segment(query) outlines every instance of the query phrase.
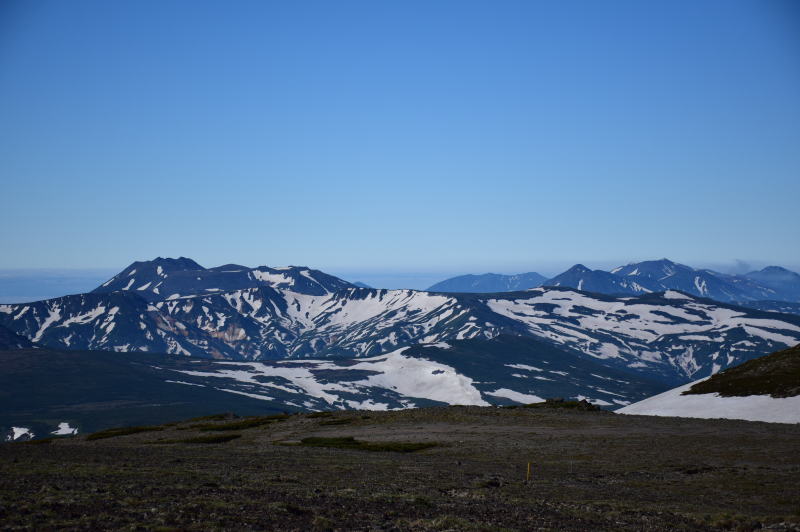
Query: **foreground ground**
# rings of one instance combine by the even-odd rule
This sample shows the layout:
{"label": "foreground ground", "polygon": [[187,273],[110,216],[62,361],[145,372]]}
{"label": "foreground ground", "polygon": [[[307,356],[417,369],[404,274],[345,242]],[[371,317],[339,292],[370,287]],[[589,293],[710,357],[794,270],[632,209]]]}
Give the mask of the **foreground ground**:
{"label": "foreground ground", "polygon": [[[733,421],[654,418],[555,408],[501,408],[451,407],[376,413],[349,412],[281,418],[196,420],[131,434],[88,440],[83,436],[44,443],[0,444],[0,529],[21,529],[242,530],[667,530],[750,529],[800,530],[800,426]],[[409,452],[396,442],[436,443],[433,447]],[[357,440],[312,440],[308,437],[336,438],[353,437]],[[526,484],[527,463],[532,462],[532,480]]]}

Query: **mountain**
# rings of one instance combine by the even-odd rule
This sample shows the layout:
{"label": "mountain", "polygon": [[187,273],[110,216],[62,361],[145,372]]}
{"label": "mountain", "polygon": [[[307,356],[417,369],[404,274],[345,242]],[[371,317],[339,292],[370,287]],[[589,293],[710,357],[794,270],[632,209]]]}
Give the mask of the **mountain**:
{"label": "mountain", "polygon": [[262,287],[147,301],[138,290],[81,294],[26,304],[0,305],[0,324],[42,346],[56,349],[159,352],[229,360],[256,360],[375,356],[408,346],[471,339],[493,339],[501,335],[535,338],[575,354],[674,385],[711,374],[735,364],[800,342],[800,316],[771,313],[728,305],[674,291],[636,296],[616,297],[556,287],[492,294],[448,294],[403,290],[345,289],[321,295],[308,295],[280,288]]}
{"label": "mountain", "polygon": [[631,281],[626,280],[606,271],[598,270],[592,270],[581,264],[577,264],[563,273],[542,283],[544,286],[569,287],[587,291],[605,294],[636,294],[650,292]]}
{"label": "mountain", "polygon": [[584,399],[608,409],[626,405],[663,390],[664,384],[562,350],[532,338],[501,336],[493,340],[463,340],[402,348],[374,357],[354,359],[296,360],[250,362],[212,361],[173,355],[63,351],[43,349],[0,352],[0,435],[17,439],[23,435],[46,436],[63,427],[83,433],[115,426],[159,423],[228,411],[250,414],[305,410],[365,409],[376,410],[453,404],[466,405],[504,405],[538,402],[555,396],[578,400]]}
{"label": "mountain", "polygon": [[275,268],[264,266],[253,268],[232,264],[206,269],[190,259],[182,257],[177,259],[159,257],[151,261],[135,262],[93,291],[98,294],[125,291],[135,293],[150,301],[176,299],[181,297],[262,287],[289,289],[298,293],[312,295],[323,295],[354,286],[341,279],[306,267],[294,266]]}
{"label": "mountain", "polygon": [[744,276],[762,285],[770,288],[780,295],[782,300],[800,302],[800,275],[784,268],[776,266],[769,266],[759,271],[750,272]]}
{"label": "mountain", "polygon": [[[633,263],[615,268],[608,272],[601,270],[591,270],[580,264],[573,267],[558,276],[543,283],[546,286],[564,286],[606,294],[627,294],[638,295],[646,293],[674,290],[727,303],[744,304],[764,300],[777,300],[796,301],[797,295],[794,291],[793,277],[781,274],[764,274],[764,278],[769,277],[775,279],[772,285],[767,285],[756,277],[724,274],[710,270],[697,269],[665,259]],[[777,270],[765,269],[771,272],[779,270],[793,274],[781,268],[771,267]]]}
{"label": "mountain", "polygon": [[28,348],[32,348],[32,343],[26,338],[5,327],[0,326],[0,350],[7,350]]}
{"label": "mountain", "polygon": [[358,281],[352,283],[353,285],[354,286],[360,288],[369,288],[367,289],[373,288],[373,287],[365,283]]}
{"label": "mountain", "polygon": [[775,312],[789,314],[796,314],[800,315],[800,303],[796,303],[783,301],[771,301],[768,300],[764,301],[754,301],[743,303],[743,306],[750,308],[771,312]]}
{"label": "mountain", "polygon": [[619,413],[630,414],[685,417],[743,419],[747,420],[789,423],[800,423],[800,345],[749,361],[702,380],[679,387],[618,410]]}
{"label": "mountain", "polygon": [[435,284],[428,288],[428,291],[439,292],[462,293],[466,292],[475,293],[489,293],[525,290],[539,286],[545,281],[545,277],[535,272],[529,272],[515,275],[506,275],[490,273],[479,275],[464,275],[451,278]]}

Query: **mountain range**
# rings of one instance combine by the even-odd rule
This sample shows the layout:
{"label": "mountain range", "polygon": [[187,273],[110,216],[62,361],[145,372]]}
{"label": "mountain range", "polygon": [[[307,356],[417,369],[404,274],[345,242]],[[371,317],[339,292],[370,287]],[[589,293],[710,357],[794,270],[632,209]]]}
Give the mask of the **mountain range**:
{"label": "mountain range", "polygon": [[[664,259],[629,264],[607,271],[590,269],[581,264],[577,264],[566,271],[548,280],[537,274],[503,275],[498,274],[468,275],[445,280],[430,287],[430,291],[448,291],[442,288],[454,288],[449,291],[485,293],[530,289],[541,286],[569,287],[592,292],[614,295],[637,295],[668,290],[678,290],[688,294],[712,299],[722,302],[750,306],[761,309],[796,313],[794,307],[781,306],[779,302],[800,303],[800,275],[781,267],[771,266],[742,275],[730,275],[706,269],[696,269]],[[526,282],[517,282],[523,277]]]}
{"label": "mountain range", "polygon": [[800,342],[800,316],[767,312],[717,302],[674,290],[638,295],[612,296],[564,287],[542,287],[526,291],[489,294],[449,293],[358,288],[338,278],[303,267],[269,268],[222,267],[205,269],[189,259],[159,259],[133,264],[92,292],[25,304],[0,305],[0,325],[39,346],[60,349],[163,353],[229,360],[260,360],[375,356],[408,346],[467,339],[494,339],[502,334],[530,338],[669,383],[681,383]]}
{"label": "mountain range", "polygon": [[[165,398],[163,404],[176,404],[176,414],[199,414],[186,406],[196,400],[175,390],[206,388],[210,404],[237,404],[229,395],[249,399],[240,409],[252,411],[254,399],[267,410],[317,410],[335,408],[385,409],[442,404],[504,404],[536,402],[553,396],[586,400],[612,410],[800,342],[800,316],[741,307],[676,290],[612,295],[599,293],[599,285],[589,284],[596,292],[563,286],[545,286],[522,291],[487,293],[453,293],[362,288],[308,267],[254,268],[232,265],[206,269],[188,258],[136,262],[91,292],[29,303],[0,305],[0,348],[42,355],[34,359],[40,366],[72,359],[86,374],[129,374],[145,389]],[[29,412],[39,432],[57,430],[62,422],[85,428],[110,423],[116,414],[77,403],[71,411],[59,410],[70,393],[66,393]],[[9,390],[35,383],[36,388],[83,389],[78,400],[90,405],[115,404],[107,383],[48,384],[47,372],[26,370],[24,355],[7,358],[30,375],[26,378],[15,377],[4,384]],[[0,428],[28,427],[10,411],[0,414]],[[574,268],[576,274],[606,279],[617,274]],[[146,407],[132,409],[131,420],[147,413]],[[145,396],[133,394],[128,400],[138,406]]]}

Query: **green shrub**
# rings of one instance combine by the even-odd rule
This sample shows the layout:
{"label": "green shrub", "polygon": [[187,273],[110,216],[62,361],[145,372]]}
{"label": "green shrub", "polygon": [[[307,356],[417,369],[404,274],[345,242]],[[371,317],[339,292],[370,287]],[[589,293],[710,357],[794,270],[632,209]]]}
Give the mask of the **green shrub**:
{"label": "green shrub", "polygon": [[205,431],[220,431],[243,430],[262,426],[274,422],[283,421],[289,417],[286,413],[276,415],[253,417],[244,418],[240,420],[227,423],[211,423],[191,425],[189,428]]}
{"label": "green shrub", "polygon": [[320,425],[326,425],[324,426],[333,425],[343,425],[352,423],[353,420],[349,418],[345,418],[341,419],[337,419],[324,421],[320,422]]}
{"label": "green shrub", "polygon": [[96,432],[86,436],[86,440],[90,441],[134,434],[143,432],[160,431],[164,430],[163,427],[155,426],[134,426],[132,427],[128,427],[114,428]]}
{"label": "green shrub", "polygon": [[219,435],[208,435],[176,440],[175,443],[200,444],[209,444],[224,443],[241,437],[241,434],[221,434]]}

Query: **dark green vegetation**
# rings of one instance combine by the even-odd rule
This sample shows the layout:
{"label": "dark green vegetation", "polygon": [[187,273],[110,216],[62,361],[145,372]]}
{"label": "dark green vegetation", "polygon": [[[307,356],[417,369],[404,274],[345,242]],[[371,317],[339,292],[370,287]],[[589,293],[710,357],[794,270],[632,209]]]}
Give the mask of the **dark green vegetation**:
{"label": "dark green vegetation", "polygon": [[[286,420],[289,416],[286,414],[279,414],[267,416],[255,416],[224,423],[207,423],[190,425],[188,428],[206,431],[225,431],[240,430],[258,427],[272,423]],[[206,416],[206,419],[219,419],[219,416]]]}
{"label": "dark green vegetation", "polygon": [[347,437],[310,437],[304,438],[300,441],[300,445],[316,447],[330,447],[335,448],[357,450],[381,452],[414,452],[434,447],[438,444],[434,442],[417,443],[405,442],[379,442],[375,443],[356,440],[353,436]]}
{"label": "dark green vegetation", "polygon": [[162,444],[186,443],[191,444],[209,444],[224,443],[241,437],[241,434],[221,434],[219,435],[209,435],[180,439],[176,439],[158,440],[151,443]]}
{"label": "dark green vegetation", "polygon": [[[198,420],[161,426],[161,431],[135,433],[91,441],[85,436],[54,439],[47,445],[0,444],[0,529],[248,530],[382,530],[386,531],[471,530],[752,530],[769,525],[770,530],[796,530],[800,525],[800,501],[797,496],[797,479],[800,474],[800,425],[630,416],[571,408],[508,408],[444,407],[372,413],[366,418],[347,412],[290,416],[284,421],[253,426],[233,433],[208,433],[192,427]],[[389,450],[398,443],[439,444],[417,452],[364,452],[364,444]],[[236,420],[222,414],[201,421],[222,426]],[[524,483],[528,461],[532,464],[532,482]],[[339,419],[351,419],[345,426],[321,424]]]}
{"label": "dark green vegetation", "polygon": [[585,400],[575,401],[577,400],[565,400],[562,398],[550,398],[542,402],[520,405],[513,405],[503,407],[505,408],[549,408],[570,409],[590,411],[599,411],[601,408]]}
{"label": "dark green vegetation", "polygon": [[709,379],[694,385],[684,394],[695,394],[718,393],[722,396],[770,395],[774,397],[792,397],[800,394],[800,345],[752,360],[714,375]]}
{"label": "dark green vegetation", "polygon": [[86,440],[90,441],[110,438],[129,435],[144,432],[162,431],[165,427],[151,426],[134,426],[132,427],[125,427],[108,429],[90,434],[86,436]]}

